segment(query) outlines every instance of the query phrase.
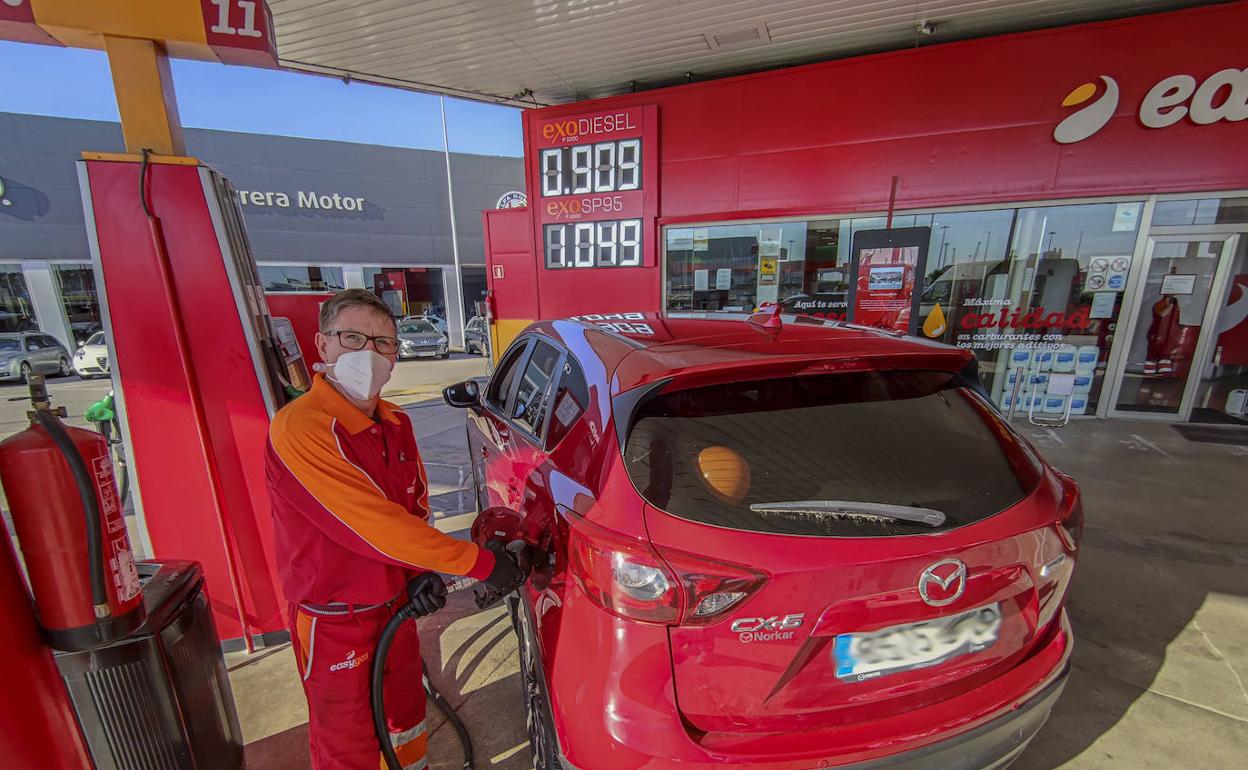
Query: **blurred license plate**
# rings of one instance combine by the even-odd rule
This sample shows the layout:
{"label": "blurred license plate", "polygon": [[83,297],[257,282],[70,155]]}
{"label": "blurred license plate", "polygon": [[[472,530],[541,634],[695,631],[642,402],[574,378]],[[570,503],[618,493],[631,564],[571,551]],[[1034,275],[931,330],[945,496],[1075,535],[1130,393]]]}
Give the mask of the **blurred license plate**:
{"label": "blurred license plate", "polygon": [[997,641],[1001,624],[1001,612],[998,603],[954,615],[915,623],[894,626],[870,632],[838,635],[833,643],[837,677],[842,680],[861,681],[887,674],[934,665],[962,655],[985,650]]}

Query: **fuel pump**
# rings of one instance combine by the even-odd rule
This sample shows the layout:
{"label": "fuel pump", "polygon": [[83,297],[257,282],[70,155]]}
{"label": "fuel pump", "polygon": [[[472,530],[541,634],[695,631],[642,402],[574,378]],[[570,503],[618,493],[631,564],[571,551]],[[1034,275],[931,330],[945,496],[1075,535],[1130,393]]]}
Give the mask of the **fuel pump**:
{"label": "fuel pump", "polygon": [[37,617],[46,642],[55,649],[70,651],[89,649],[124,637],[140,625],[145,618],[138,577],[113,476],[110,446],[99,433],[63,425],[64,408],[52,408],[42,376],[31,374],[31,426],[0,444],[0,481],[6,492],[16,532],[22,549],[34,596]]}

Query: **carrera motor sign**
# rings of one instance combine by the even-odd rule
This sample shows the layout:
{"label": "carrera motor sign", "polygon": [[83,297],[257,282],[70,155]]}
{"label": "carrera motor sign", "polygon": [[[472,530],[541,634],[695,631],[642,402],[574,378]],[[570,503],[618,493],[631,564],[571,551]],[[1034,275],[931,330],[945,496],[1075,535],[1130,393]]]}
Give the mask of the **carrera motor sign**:
{"label": "carrera motor sign", "polygon": [[542,250],[541,262],[548,271],[568,268],[637,267],[653,263],[654,247],[652,234],[657,197],[653,181],[656,176],[656,108],[647,106],[602,111],[590,114],[548,118],[531,126],[528,133],[531,143],[530,190],[534,192],[536,240]]}

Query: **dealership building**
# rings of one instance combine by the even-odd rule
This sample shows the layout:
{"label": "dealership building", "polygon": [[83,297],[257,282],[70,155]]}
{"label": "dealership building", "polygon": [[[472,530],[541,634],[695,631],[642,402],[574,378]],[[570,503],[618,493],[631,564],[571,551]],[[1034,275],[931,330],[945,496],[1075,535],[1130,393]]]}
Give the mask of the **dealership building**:
{"label": "dealership building", "polygon": [[[462,327],[476,312],[486,290],[481,211],[515,200],[523,187],[521,159],[188,128],[185,133],[189,154],[222,171],[237,189],[252,249],[271,308],[277,316],[297,303],[319,302],[328,292],[353,286],[374,289],[398,316],[432,311],[446,320],[453,348],[462,345]],[[84,150],[119,152],[124,148],[119,124],[0,112],[0,332],[40,329],[72,348],[102,326],[75,162]]]}

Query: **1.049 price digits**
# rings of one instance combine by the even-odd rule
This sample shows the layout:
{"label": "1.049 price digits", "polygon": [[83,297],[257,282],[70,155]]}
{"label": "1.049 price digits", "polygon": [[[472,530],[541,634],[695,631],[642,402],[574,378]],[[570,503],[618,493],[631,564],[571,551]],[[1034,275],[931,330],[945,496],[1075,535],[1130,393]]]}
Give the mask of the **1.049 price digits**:
{"label": "1.049 price digits", "polygon": [[544,226],[545,264],[548,269],[605,267],[632,267],[642,265],[641,219],[629,220],[552,224]]}
{"label": "1.049 price digits", "polygon": [[620,141],[544,149],[541,154],[542,197],[577,194],[626,191],[640,189],[641,139],[628,139]]}

